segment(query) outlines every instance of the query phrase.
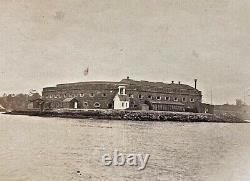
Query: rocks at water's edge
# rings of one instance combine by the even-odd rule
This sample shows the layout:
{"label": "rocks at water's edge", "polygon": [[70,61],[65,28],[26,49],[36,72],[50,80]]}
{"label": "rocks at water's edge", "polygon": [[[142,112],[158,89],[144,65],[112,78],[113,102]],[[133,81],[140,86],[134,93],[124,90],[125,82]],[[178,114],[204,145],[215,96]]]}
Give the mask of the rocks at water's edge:
{"label": "rocks at water's edge", "polygon": [[120,110],[104,110],[98,109],[100,110],[72,109],[60,109],[56,110],[43,112],[35,111],[14,111],[8,114],[28,115],[33,116],[54,117],[77,118],[87,118],[102,119],[119,120],[152,121],[165,121],[188,122],[218,122],[239,123],[246,123],[241,119],[231,115],[221,115],[223,114],[218,115],[199,113],[176,112],[146,111],[142,111]]}

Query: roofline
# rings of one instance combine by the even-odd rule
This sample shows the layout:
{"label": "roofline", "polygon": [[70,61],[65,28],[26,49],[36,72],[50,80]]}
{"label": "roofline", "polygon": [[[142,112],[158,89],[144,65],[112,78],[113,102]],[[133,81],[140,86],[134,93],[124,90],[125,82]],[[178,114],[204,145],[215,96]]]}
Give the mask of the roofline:
{"label": "roofline", "polygon": [[56,84],[58,85],[71,84],[75,84],[88,83],[118,83],[120,82],[110,81],[85,81],[83,82],[72,82],[68,83]]}

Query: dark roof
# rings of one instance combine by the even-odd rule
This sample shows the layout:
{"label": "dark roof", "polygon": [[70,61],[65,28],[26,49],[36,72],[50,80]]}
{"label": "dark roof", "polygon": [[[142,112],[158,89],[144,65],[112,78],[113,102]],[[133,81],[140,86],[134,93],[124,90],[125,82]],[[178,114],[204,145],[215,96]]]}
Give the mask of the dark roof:
{"label": "dark roof", "polygon": [[53,91],[69,89],[83,89],[96,90],[101,89],[112,90],[118,88],[118,85],[121,83],[119,82],[101,81],[90,81],[86,82],[81,82],[71,83],[57,84],[56,87],[47,87],[43,88],[43,91],[47,92],[52,91],[53,93]]}
{"label": "dark roof", "polygon": [[40,98],[35,99],[29,100],[29,102],[35,102],[39,101],[40,102],[44,102],[44,100]]}
{"label": "dark roof", "polygon": [[34,101],[38,99],[41,99],[41,97],[39,93],[35,93],[30,96],[28,98],[29,101]]}
{"label": "dark roof", "polygon": [[179,102],[163,101],[150,101],[151,104],[159,104],[172,105],[176,105],[183,106],[185,105]]}
{"label": "dark roof", "polygon": [[62,101],[64,102],[70,102],[74,100],[78,101],[76,100],[78,99],[72,98],[67,98]]}
{"label": "dark roof", "polygon": [[62,87],[67,86],[65,87],[70,86],[77,86],[92,85],[104,85],[102,84],[109,85],[115,85],[119,84],[119,82],[103,81],[86,81],[88,82],[83,82],[69,83],[61,84],[57,84],[57,87]]}
{"label": "dark roof", "polygon": [[43,88],[43,91],[55,91],[56,89],[56,87],[47,87]]}
{"label": "dark roof", "polygon": [[123,79],[119,82],[128,84],[132,85],[143,86],[153,87],[168,88],[186,89],[195,89],[195,88],[185,84],[180,84],[170,83],[170,84],[162,82],[157,82],[143,81],[145,80],[138,81],[130,79]]}
{"label": "dark roof", "polygon": [[129,101],[129,97],[126,95],[118,95],[118,96],[121,102],[122,101]]}
{"label": "dark roof", "polygon": [[113,90],[118,88],[119,82],[114,82],[98,81],[94,81],[90,82],[81,82],[75,83],[63,84],[59,84],[55,87],[57,87],[57,90],[62,90],[73,89],[78,90],[82,89],[89,90]]}
{"label": "dark roof", "polygon": [[129,89],[141,91],[162,92],[162,93],[177,92],[181,92],[181,90],[183,94],[190,94],[189,90],[190,91],[194,92],[193,93],[201,95],[201,92],[193,87],[190,86],[185,84],[180,84],[170,83],[170,84],[162,82],[156,82],[142,81],[144,80],[138,81],[130,79],[123,79],[119,82],[101,81],[77,82],[75,83],[58,84],[56,87],[48,87],[43,89],[43,91],[53,91],[59,91],[71,89],[80,90],[82,89],[87,90],[101,90],[99,89],[106,90],[117,90],[119,85],[125,85],[127,90],[128,89]]}
{"label": "dark roof", "polygon": [[122,83],[129,85],[125,88],[141,91],[145,91],[161,93],[178,92],[182,93],[183,94],[190,94],[190,91],[192,91],[192,93],[199,95],[201,95],[201,91],[198,90],[193,87],[190,86],[185,84],[180,84],[170,83],[170,84],[162,82],[155,82],[143,81],[138,81],[130,79],[125,79],[121,80],[121,84]]}

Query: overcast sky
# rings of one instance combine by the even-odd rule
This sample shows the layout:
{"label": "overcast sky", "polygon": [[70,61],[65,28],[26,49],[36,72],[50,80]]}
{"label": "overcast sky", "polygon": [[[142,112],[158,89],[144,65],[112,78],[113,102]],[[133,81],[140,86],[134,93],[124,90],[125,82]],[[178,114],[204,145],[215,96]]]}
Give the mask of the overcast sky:
{"label": "overcast sky", "polygon": [[[244,89],[246,96],[246,101],[250,103],[250,96],[247,95],[250,90],[250,10],[250,0],[244,0],[103,0],[15,0],[0,0],[0,94],[26,92],[33,88],[39,91],[46,86],[53,86],[59,83],[93,80],[101,80],[118,81],[130,75],[131,79],[169,82],[173,81],[194,85],[193,79],[198,78],[198,87],[203,93],[204,101],[210,103],[210,94],[213,89],[213,103],[234,103],[236,98],[244,98]],[[89,66],[89,75],[85,77],[82,71]]]}

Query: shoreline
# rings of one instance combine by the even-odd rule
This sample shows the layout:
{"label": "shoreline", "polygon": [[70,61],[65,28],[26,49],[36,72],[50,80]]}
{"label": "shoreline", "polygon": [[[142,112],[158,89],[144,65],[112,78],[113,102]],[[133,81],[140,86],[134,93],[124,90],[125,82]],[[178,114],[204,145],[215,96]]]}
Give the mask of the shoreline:
{"label": "shoreline", "polygon": [[249,123],[237,117],[232,115],[218,114],[198,113],[182,112],[178,112],[156,111],[145,111],[123,110],[116,110],[88,109],[90,110],[84,109],[57,109],[57,110],[41,112],[37,110],[19,111],[14,111],[5,113],[3,114],[16,115],[26,115],[30,116],[49,117],[73,118],[80,119],[90,119],[88,118],[97,119],[115,120],[136,121],[145,121],[176,122],[206,122],[229,123]]}

